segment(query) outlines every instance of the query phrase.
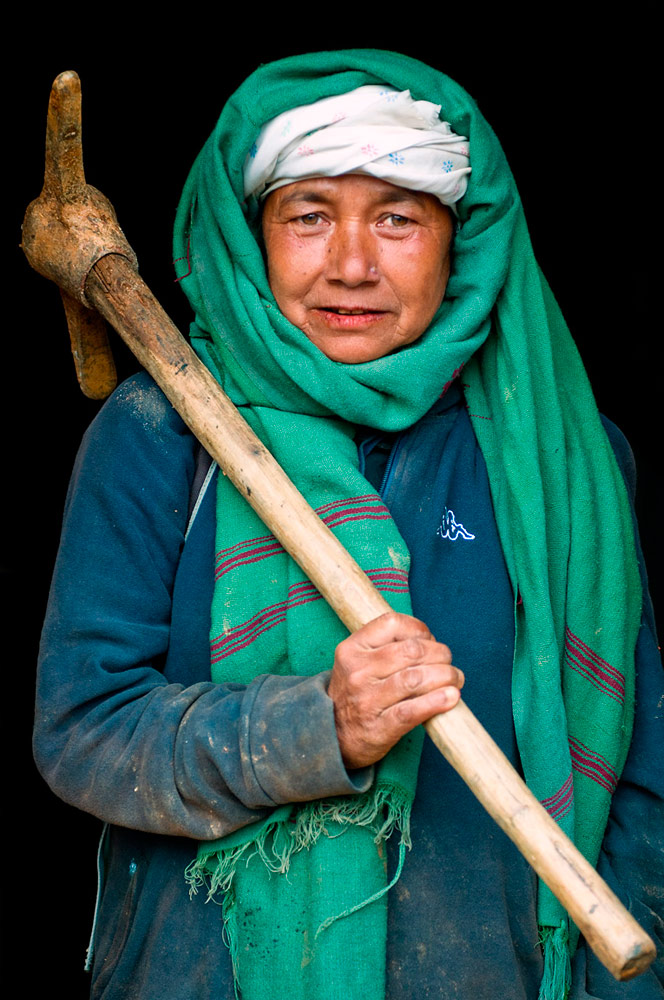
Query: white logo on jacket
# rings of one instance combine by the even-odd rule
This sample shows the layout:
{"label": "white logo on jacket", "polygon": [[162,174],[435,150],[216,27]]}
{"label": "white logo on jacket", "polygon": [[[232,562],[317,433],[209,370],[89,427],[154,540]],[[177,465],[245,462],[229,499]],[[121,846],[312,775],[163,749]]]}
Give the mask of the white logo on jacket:
{"label": "white logo on jacket", "polygon": [[460,537],[469,540],[475,540],[475,535],[466,530],[462,524],[457,522],[453,511],[445,506],[440,525],[437,530],[436,534],[442,538],[446,538],[452,541],[456,541]]}

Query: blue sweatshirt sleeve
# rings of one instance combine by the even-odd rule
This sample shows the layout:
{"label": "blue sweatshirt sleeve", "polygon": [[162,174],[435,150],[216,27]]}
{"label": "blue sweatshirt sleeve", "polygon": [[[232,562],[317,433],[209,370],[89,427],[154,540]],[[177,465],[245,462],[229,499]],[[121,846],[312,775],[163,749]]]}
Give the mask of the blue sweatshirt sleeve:
{"label": "blue sweatshirt sleeve", "polygon": [[[636,649],[636,704],[632,742],[624,769],[614,795],[606,833],[597,867],[599,873],[653,940],[657,949],[657,958],[648,971],[628,982],[618,983],[582,941],[574,959],[573,984],[569,1000],[661,1000],[664,996],[664,769],[662,765],[662,749],[664,745],[664,679],[645,567],[635,519],[634,526],[644,599],[642,622]],[[634,459],[627,441],[615,425],[603,419],[633,505],[636,482]]]}
{"label": "blue sweatshirt sleeve", "polygon": [[195,440],[161,392],[147,376],[139,375],[121,386],[102,409],[82,442],[68,493],[63,528],[42,637],[37,687],[34,751],[38,767],[54,792],[66,801],[108,822],[140,830],[210,840],[252,822],[279,804],[365,790],[371,782],[371,770],[348,774],[341,759],[334,726],[333,705],[326,693],[327,673],[308,678],[261,675],[248,686],[214,684],[209,678],[209,662],[195,665],[193,675],[204,679],[186,685],[170,682],[161,672],[169,650],[173,587],[183,546],[195,456]]}

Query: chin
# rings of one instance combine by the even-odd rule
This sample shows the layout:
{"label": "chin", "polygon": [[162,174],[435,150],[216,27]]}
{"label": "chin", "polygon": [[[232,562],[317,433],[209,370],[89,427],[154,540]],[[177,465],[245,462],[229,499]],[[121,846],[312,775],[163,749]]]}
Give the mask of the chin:
{"label": "chin", "polygon": [[312,343],[329,359],[335,362],[349,364],[357,364],[378,359],[388,352],[387,348],[384,352],[377,344],[344,343],[337,340],[330,342],[325,339],[317,340],[312,338]]}
{"label": "chin", "polygon": [[317,343],[313,341],[316,345],[327,358],[335,362],[347,364],[359,364],[376,360],[398,351],[403,345],[379,345],[375,344],[367,345],[356,344],[352,345],[331,344]]}

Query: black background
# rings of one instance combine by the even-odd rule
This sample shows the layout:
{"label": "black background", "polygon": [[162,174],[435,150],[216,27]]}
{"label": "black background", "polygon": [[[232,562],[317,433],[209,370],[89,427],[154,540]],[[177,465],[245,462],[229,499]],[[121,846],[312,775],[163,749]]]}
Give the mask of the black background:
{"label": "black background", "polygon": [[[189,309],[172,275],[171,233],[176,204],[190,164],[212,128],[227,96],[259,63],[299,52],[342,47],[377,47],[407,52],[450,74],[471,92],[503,143],[525,205],[536,254],[561,305],[590,375],[600,409],[620,426],[632,444],[639,474],[638,510],[655,605],[661,609],[660,530],[662,503],[661,452],[661,332],[653,301],[659,280],[659,196],[662,169],[650,140],[662,129],[655,101],[654,32],[646,11],[632,8],[632,27],[603,18],[581,25],[573,16],[487,19],[477,8],[455,9],[446,17],[419,9],[411,22],[395,11],[384,29],[378,7],[366,19],[371,29],[333,9],[291,13],[291,27],[248,9],[250,28],[242,33],[222,18],[179,7],[166,24],[137,34],[129,12],[118,7],[97,23],[70,9],[71,24],[26,21],[12,41],[15,70],[5,75],[5,200],[8,218],[3,309],[4,320],[5,542],[2,569],[5,648],[3,802],[5,943],[7,964],[19,973],[26,996],[49,985],[62,988],[68,998],[87,996],[88,977],[81,972],[94,904],[96,845],[100,822],[61,804],[42,783],[31,761],[30,739],[36,654],[68,477],[80,436],[100,405],[84,399],[77,387],[58,290],[30,270],[19,248],[21,219],[27,203],[40,192],[43,173],[43,136],[50,83],[61,70],[75,69],[82,79],[84,156],[87,180],[108,195],[140,263],[142,276],[183,331],[188,327]],[[122,378],[138,367],[114,334],[114,350]]]}

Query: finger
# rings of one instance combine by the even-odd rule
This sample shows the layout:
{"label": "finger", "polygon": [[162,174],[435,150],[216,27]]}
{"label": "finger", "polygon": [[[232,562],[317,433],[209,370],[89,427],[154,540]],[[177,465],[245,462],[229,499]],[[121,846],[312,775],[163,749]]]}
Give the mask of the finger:
{"label": "finger", "polygon": [[382,679],[416,666],[432,666],[439,665],[452,666],[452,654],[449,647],[432,639],[417,637],[410,637],[404,640],[396,641],[377,648],[360,650],[355,658],[354,668],[358,675],[358,680],[363,683]]}
{"label": "finger", "polygon": [[365,625],[350,637],[359,647],[369,649],[376,649],[393,642],[403,641],[410,638],[433,639],[432,635],[425,623],[411,616],[395,612],[388,612]]}
{"label": "finger", "polygon": [[466,681],[463,672],[450,664],[433,663],[413,666],[397,672],[386,678],[379,686],[375,694],[376,700],[381,702],[384,710],[405,700],[410,700],[443,688],[453,687],[460,690]]}
{"label": "finger", "polygon": [[342,757],[347,767],[354,768],[365,766],[380,759],[407,733],[418,725],[427,721],[434,716],[446,712],[455,706],[461,697],[457,686],[448,686],[399,702],[377,715],[365,715],[361,724],[357,724],[352,711],[346,720],[344,711],[334,712],[338,738]]}
{"label": "finger", "polygon": [[369,724],[370,720],[379,718],[387,711],[403,700],[412,699],[446,687],[462,688],[465,680],[463,672],[447,662],[442,662],[439,657],[431,662],[413,664],[380,677],[373,672],[355,671],[347,676],[340,693],[331,681],[328,691],[342,713],[350,718],[354,723]]}
{"label": "finger", "polygon": [[460,699],[461,695],[459,688],[455,686],[446,686],[426,693],[420,696],[401,701],[392,706],[383,713],[382,720],[384,724],[396,734],[398,739],[417,726],[424,723],[434,716],[448,711],[454,707]]}

